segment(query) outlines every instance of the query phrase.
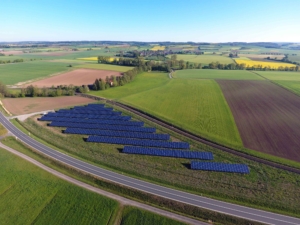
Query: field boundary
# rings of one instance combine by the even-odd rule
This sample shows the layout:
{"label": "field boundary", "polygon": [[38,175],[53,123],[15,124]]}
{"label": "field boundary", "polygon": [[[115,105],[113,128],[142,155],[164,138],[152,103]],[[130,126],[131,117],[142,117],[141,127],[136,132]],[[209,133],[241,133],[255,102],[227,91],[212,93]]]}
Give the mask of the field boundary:
{"label": "field boundary", "polygon": [[282,164],[252,155],[234,149],[220,144],[194,134],[190,132],[176,126],[160,119],[152,115],[135,108],[116,101],[106,99],[101,97],[93,96],[86,94],[76,94],[78,95],[96,100],[103,100],[112,105],[115,105],[140,116],[164,127],[186,137],[207,145],[214,148],[230,153],[234,155],[238,156],[260,163],[279,169],[282,169],[291,172],[295,173],[300,174],[300,169],[283,164]]}

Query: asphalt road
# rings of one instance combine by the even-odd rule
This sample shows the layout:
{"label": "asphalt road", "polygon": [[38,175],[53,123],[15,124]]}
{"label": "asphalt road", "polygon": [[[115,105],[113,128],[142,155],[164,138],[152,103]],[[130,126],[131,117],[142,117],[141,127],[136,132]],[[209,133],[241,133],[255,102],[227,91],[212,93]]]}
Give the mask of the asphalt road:
{"label": "asphalt road", "polygon": [[22,132],[17,128],[1,113],[0,116],[0,121],[12,134],[25,143],[33,148],[54,159],[75,168],[102,178],[107,180],[158,196],[184,203],[222,213],[255,221],[267,224],[290,225],[300,225],[300,219],[264,211],[250,208],[220,201],[172,189],[150,183],[119,174],[87,163],[71,157],[50,148],[34,140]]}

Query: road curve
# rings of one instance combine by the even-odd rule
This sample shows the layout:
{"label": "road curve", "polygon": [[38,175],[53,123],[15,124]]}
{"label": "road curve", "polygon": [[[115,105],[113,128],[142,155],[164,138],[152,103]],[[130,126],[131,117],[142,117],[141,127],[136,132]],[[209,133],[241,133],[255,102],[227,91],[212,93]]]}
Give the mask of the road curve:
{"label": "road curve", "polygon": [[91,174],[116,183],[148,193],[159,196],[176,201],[214,211],[263,223],[267,224],[286,225],[300,225],[300,219],[264,211],[250,208],[220,201],[196,195],[172,189],[136,179],[110,171],[90,164],[69,156],[50,148],[34,140],[22,132],[17,128],[0,112],[0,123],[15,136],[28,145],[40,152],[62,163]]}

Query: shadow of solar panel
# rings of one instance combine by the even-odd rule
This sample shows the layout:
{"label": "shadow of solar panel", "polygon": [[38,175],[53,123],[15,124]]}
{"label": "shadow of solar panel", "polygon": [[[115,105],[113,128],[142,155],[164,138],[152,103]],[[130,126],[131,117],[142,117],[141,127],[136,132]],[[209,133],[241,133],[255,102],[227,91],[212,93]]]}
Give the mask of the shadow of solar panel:
{"label": "shadow of solar panel", "polygon": [[111,125],[93,124],[80,123],[64,122],[57,122],[55,121],[51,123],[50,122],[49,126],[58,127],[64,127],[83,128],[90,129],[109,130],[125,131],[140,132],[153,133],[157,130],[155,128],[147,127],[126,126],[115,125]]}
{"label": "shadow of solar panel", "polygon": [[132,154],[139,154],[144,155],[159,156],[166,157],[181,158],[196,159],[209,160],[213,160],[213,154],[210,152],[198,152],[194,151],[178,150],[161,149],[153,148],[149,148],[130,146],[124,146],[123,153]]}
{"label": "shadow of solar panel", "polygon": [[244,164],[232,164],[224,163],[210,162],[206,162],[192,161],[191,164],[191,169],[198,170],[214,171],[221,172],[240,173],[247,174],[250,172],[248,166]]}
{"label": "shadow of solar panel", "polygon": [[166,141],[170,139],[170,135],[168,134],[157,134],[149,133],[133,132],[125,131],[127,132],[121,131],[99,130],[91,129],[73,128],[68,127],[64,132],[64,133],[73,134],[92,135],[96,135],[112,137],[121,137],[137,139],[143,139],[158,140],[162,140]]}
{"label": "shadow of solar panel", "polygon": [[189,143],[181,142],[167,142],[163,141],[147,140],[134,139],[124,138],[114,138],[110,137],[94,136],[89,136],[87,140],[87,142],[92,142],[107,143],[111,144],[128,145],[142,146],[151,147],[165,148],[184,149],[188,149],[189,147]]}

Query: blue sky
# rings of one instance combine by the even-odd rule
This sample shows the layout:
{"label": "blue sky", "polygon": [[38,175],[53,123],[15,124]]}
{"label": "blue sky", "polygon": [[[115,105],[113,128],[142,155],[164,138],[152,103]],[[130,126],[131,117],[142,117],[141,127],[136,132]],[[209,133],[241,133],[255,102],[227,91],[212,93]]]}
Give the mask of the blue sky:
{"label": "blue sky", "polygon": [[220,42],[232,42],[236,41],[253,42],[269,42],[273,41],[284,42],[300,42],[300,25],[299,0],[259,0],[159,0],[132,0],[124,1],[116,0],[112,1],[100,0],[95,1],[71,0],[0,0],[0,41],[47,41],[102,40],[145,41],[171,41]]}

